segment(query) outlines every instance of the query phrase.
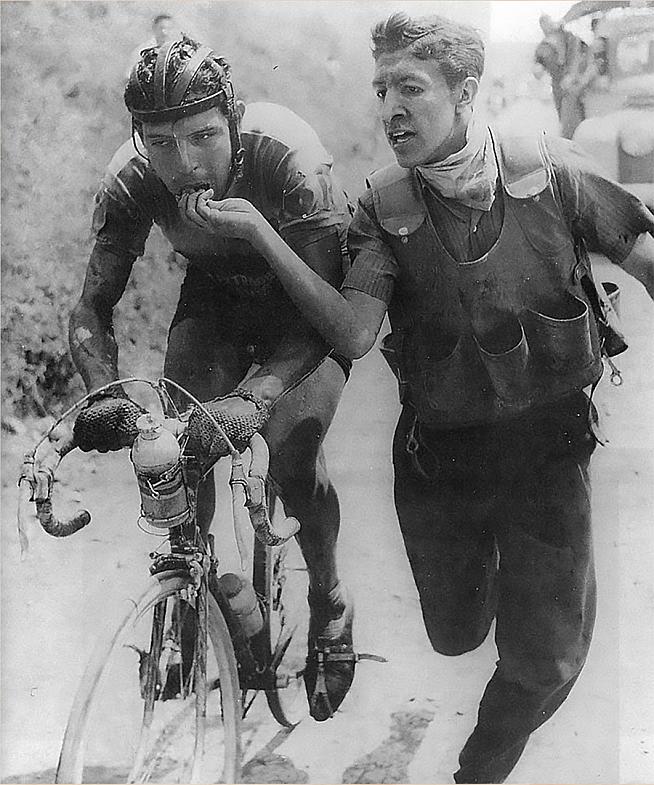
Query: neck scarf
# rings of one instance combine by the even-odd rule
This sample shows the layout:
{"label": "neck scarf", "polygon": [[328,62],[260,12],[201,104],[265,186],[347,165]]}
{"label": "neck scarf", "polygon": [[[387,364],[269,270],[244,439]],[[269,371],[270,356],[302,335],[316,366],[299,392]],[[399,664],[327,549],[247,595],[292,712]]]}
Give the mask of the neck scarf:
{"label": "neck scarf", "polygon": [[498,172],[489,129],[485,123],[476,121],[473,113],[466,132],[466,143],[464,147],[441,161],[415,167],[430,186],[446,198],[454,199],[469,207],[480,210],[489,211],[494,200]]}

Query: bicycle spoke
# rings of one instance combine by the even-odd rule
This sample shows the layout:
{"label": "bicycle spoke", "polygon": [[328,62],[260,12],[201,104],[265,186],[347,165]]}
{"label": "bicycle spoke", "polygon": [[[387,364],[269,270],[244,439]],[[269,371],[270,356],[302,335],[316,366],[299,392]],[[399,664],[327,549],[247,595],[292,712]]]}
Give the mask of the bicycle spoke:
{"label": "bicycle spoke", "polygon": [[[247,715],[255,700],[260,690],[250,690],[248,691],[242,691],[242,718],[244,719]],[[247,696],[248,692],[252,693],[251,697],[248,701]]]}
{"label": "bicycle spoke", "polygon": [[[307,712],[306,697],[301,678],[305,666],[308,629],[308,607],[306,601],[308,585],[308,575],[297,541],[290,541],[283,546],[273,549],[256,546],[254,571],[256,588],[263,600],[266,611],[266,633],[269,647],[268,662],[269,673],[274,682],[265,692],[270,710],[279,723],[287,727],[295,725]],[[271,499],[269,506],[273,513],[284,514],[278,501]]]}
{"label": "bicycle spoke", "polygon": [[195,642],[194,661],[190,674],[194,678],[196,695],[195,716],[196,729],[194,754],[190,781],[195,782],[199,781],[204,754],[207,708],[207,696],[208,692],[206,680],[207,670],[207,604],[205,591],[201,591],[197,598],[196,621],[198,632]]}
{"label": "bicycle spoke", "polygon": [[[216,782],[225,777],[234,782],[238,759],[238,713],[234,702],[238,700],[236,669],[228,633],[215,601],[212,606],[211,645],[207,646],[207,603],[201,599],[198,604],[199,626],[195,608],[184,601],[176,591],[170,591],[165,598],[136,613],[136,618],[112,639],[111,647],[97,666],[92,662],[88,669],[88,686],[80,690],[67,732],[57,777],[58,782],[80,782],[84,774],[77,766],[82,758],[87,770],[93,770],[93,782],[154,782],[165,783]],[[165,680],[173,675],[180,677],[164,696]],[[181,663],[167,661],[176,652],[182,655]],[[167,581],[173,586],[179,585],[179,579],[172,578]],[[226,668],[223,679],[218,668]]]}
{"label": "bicycle spoke", "polygon": [[271,664],[271,668],[275,670],[278,668],[285,655],[287,650],[298,627],[298,622],[291,627],[282,625],[280,629],[278,638],[274,648]]}

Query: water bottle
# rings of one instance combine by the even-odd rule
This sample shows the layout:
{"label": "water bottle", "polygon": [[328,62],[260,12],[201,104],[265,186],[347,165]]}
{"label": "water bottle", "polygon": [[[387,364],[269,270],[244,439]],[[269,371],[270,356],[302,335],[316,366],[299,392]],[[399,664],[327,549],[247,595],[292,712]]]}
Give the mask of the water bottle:
{"label": "water bottle", "polygon": [[137,419],[136,424],[138,435],[132,447],[130,456],[135,470],[141,497],[141,514],[153,528],[171,528],[182,524],[190,518],[190,511],[180,459],[180,447],[174,435],[163,427],[163,420],[146,412]]}
{"label": "water bottle", "polygon": [[240,623],[245,634],[248,638],[257,634],[263,627],[263,618],[257,597],[253,587],[248,580],[233,573],[224,573],[218,580],[221,591],[227,599],[233,613]]}

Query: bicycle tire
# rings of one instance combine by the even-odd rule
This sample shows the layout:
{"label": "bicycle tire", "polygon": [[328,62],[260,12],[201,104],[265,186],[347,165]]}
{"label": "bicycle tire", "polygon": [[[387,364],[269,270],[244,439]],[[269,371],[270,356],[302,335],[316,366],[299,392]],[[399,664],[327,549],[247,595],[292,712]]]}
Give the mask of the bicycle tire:
{"label": "bicycle tire", "polygon": [[[195,634],[195,651],[208,653],[203,665],[195,663],[202,655],[193,655],[193,688],[181,689],[181,697],[162,701],[162,684],[153,682],[152,673],[160,673],[161,644],[156,656],[157,663],[153,670],[154,657],[138,662],[132,657],[131,665],[125,661],[123,650],[134,648],[134,635],[148,638],[146,652],[154,651],[152,641],[157,637],[155,617],[159,613],[158,634],[161,640],[166,609],[185,602],[191,580],[187,574],[163,573],[152,578],[125,612],[121,614],[117,625],[109,627],[97,645],[80,682],[68,720],[55,779],[56,783],[107,782],[174,782],[178,776],[180,782],[238,782],[240,773],[240,737],[241,703],[233,645],[223,616],[215,599],[203,584],[195,605],[200,608],[206,596],[206,636]],[[190,760],[180,761],[183,741]],[[111,690],[109,698],[103,703],[103,685]],[[213,711],[207,719],[207,695]],[[213,770],[205,774],[204,764],[213,764]],[[165,765],[172,767],[174,776],[162,770]],[[205,746],[207,728],[211,735],[211,742]],[[154,751],[148,753],[145,748],[151,740]],[[109,718],[107,708],[118,716]],[[120,690],[111,679],[118,678]],[[206,645],[197,644],[203,638]]]}
{"label": "bicycle tire", "polygon": [[[308,581],[305,564],[297,541],[293,538],[283,545],[275,547],[265,546],[255,539],[254,556],[253,585],[263,604],[264,628],[261,633],[264,637],[272,679],[288,679],[288,685],[277,684],[265,691],[268,706],[275,720],[284,727],[294,728],[309,712],[302,676],[305,665],[308,633],[308,605],[306,600]],[[281,514],[281,505],[269,485],[267,492],[270,517]]]}

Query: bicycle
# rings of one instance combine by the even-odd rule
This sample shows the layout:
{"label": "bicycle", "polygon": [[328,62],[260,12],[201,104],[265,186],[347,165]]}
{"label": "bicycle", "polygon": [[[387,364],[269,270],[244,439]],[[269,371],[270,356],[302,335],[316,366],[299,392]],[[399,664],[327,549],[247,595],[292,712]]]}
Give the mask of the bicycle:
{"label": "bicycle", "polygon": [[[263,437],[256,433],[250,442],[251,462],[247,472],[241,455],[205,407],[178,384],[164,378],[156,382],[130,377],[114,382],[85,397],[63,414],[25,457],[20,479],[19,532],[22,547],[25,543],[24,509],[27,502],[35,502],[37,518],[45,532],[58,537],[69,536],[90,523],[90,514],[84,509],[65,522],[56,518],[52,505],[52,491],[58,463],[76,447],[72,435],[59,436],[62,423],[94,396],[135,381],[150,386],[159,403],[163,425],[175,436],[180,448],[180,468],[189,514],[171,519],[162,530],[152,532],[145,526],[143,498],[139,522],[143,530],[161,535],[162,543],[150,553],[150,578],[112,627],[109,623],[84,672],[71,709],[61,749],[55,782],[102,782],[110,765],[112,779],[130,782],[239,782],[241,761],[240,738],[241,722],[259,691],[264,691],[273,716],[282,726],[294,727],[307,710],[302,681],[309,608],[298,604],[296,595],[308,585],[297,547],[294,564],[289,562],[292,539],[300,524],[293,518],[284,518],[271,481],[266,479],[269,452]],[[234,526],[242,564],[249,569],[264,624],[255,634],[249,634],[227,595],[213,534],[203,540],[197,523],[195,502],[199,483],[209,470],[201,457],[188,453],[187,414],[180,414],[169,391],[170,386],[204,411],[228,446],[233,466],[230,480]],[[244,536],[244,525],[251,526],[255,535],[251,559]]]}

